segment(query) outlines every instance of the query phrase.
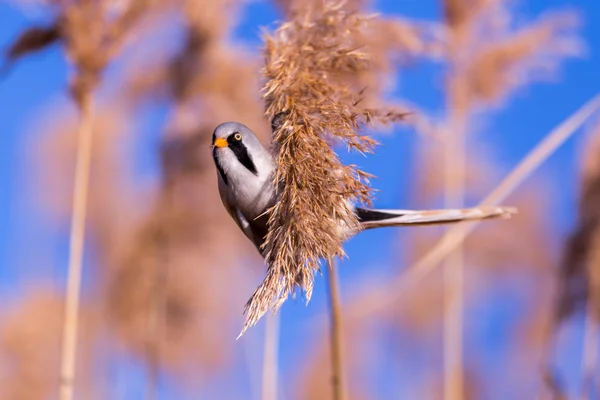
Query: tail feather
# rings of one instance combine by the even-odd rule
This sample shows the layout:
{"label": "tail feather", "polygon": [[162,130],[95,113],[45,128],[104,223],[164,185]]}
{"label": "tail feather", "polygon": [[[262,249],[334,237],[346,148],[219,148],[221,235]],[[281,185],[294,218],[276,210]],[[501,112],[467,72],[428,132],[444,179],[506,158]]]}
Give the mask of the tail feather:
{"label": "tail feather", "polygon": [[382,227],[424,225],[442,224],[473,220],[477,220],[493,218],[509,218],[517,212],[516,208],[510,207],[499,207],[485,206],[464,209],[426,210],[382,210],[374,209],[356,208],[356,213],[362,229],[368,229]]}

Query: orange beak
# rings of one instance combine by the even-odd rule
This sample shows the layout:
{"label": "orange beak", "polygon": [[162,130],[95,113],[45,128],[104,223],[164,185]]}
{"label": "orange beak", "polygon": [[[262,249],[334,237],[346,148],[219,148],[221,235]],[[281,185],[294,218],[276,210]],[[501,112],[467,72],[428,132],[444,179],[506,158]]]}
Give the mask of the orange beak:
{"label": "orange beak", "polygon": [[228,145],[227,140],[223,138],[217,138],[214,143],[215,146],[219,148],[227,147]]}

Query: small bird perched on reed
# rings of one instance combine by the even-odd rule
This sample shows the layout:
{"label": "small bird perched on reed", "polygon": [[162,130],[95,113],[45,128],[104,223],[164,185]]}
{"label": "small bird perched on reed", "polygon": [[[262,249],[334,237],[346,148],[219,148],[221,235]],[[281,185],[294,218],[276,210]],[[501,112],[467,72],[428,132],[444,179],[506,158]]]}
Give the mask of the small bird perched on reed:
{"label": "small bird perched on reed", "polygon": [[[226,122],[216,127],[212,139],[212,153],[217,172],[218,186],[223,205],[239,227],[253,243],[261,254],[265,256],[264,243],[268,228],[269,209],[278,201],[278,194],[273,181],[273,174],[275,170],[275,162],[272,155],[259,141],[255,134],[246,126],[237,122]],[[389,210],[354,207],[354,211],[359,223],[358,227],[347,227],[340,223],[338,233],[344,240],[363,230],[384,227],[439,224],[491,218],[508,218],[517,211],[509,207],[480,207],[461,209],[429,210]]]}

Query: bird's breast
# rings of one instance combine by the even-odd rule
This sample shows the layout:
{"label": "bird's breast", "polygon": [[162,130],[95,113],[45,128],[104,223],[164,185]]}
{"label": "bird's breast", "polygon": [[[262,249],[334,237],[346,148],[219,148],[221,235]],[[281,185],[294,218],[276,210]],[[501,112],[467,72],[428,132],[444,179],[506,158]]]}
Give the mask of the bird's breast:
{"label": "bird's breast", "polygon": [[271,180],[270,178],[262,178],[254,176],[255,177],[245,177],[248,179],[238,179],[230,182],[230,187],[236,203],[242,211],[249,219],[253,219],[264,213],[270,207],[274,204],[274,192]]}

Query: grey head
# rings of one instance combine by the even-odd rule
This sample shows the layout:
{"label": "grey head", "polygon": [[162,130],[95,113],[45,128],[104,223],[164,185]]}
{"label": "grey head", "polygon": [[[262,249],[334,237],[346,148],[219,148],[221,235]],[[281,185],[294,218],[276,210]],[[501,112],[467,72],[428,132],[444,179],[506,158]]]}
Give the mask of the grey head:
{"label": "grey head", "polygon": [[244,179],[263,178],[271,173],[273,168],[273,160],[271,155],[268,151],[260,142],[254,133],[246,126],[237,122],[226,122],[217,126],[213,134],[212,140],[213,150],[213,156],[218,172],[225,183],[228,184],[231,179]]}
{"label": "grey head", "polygon": [[217,171],[219,191],[223,204],[233,218],[251,239],[258,245],[262,242],[266,221],[264,217],[265,211],[274,204],[277,195],[272,183],[275,166],[273,158],[269,151],[264,147],[252,131],[245,125],[235,122],[227,122],[217,126],[213,134],[212,143],[212,153]]}

